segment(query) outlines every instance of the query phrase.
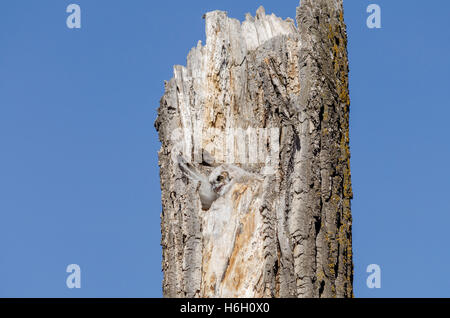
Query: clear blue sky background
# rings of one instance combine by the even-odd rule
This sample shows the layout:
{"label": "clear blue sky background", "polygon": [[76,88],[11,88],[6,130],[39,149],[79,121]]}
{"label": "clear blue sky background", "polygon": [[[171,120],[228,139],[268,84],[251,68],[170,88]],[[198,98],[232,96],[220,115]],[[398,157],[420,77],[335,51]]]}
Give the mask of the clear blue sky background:
{"label": "clear blue sky background", "polygon": [[[254,13],[261,3],[268,12],[284,17],[294,17],[298,0],[204,0],[200,1],[96,0],[42,0],[38,1],[4,0],[0,2],[0,297],[161,297],[160,196],[157,151],[160,145],[153,125],[163,88],[163,81],[171,78],[173,64],[184,64],[188,50],[204,37],[203,13],[216,9],[227,10],[231,16],[242,20],[246,12]],[[345,18],[348,26],[351,94],[351,132],[352,170],[355,198],[353,202],[354,229],[355,296],[362,297],[450,296],[449,262],[450,186],[449,108],[450,38],[449,26],[450,1],[362,0],[345,0]],[[382,7],[382,30],[371,30],[366,27],[366,6],[374,1]],[[76,3],[82,7],[82,30],[71,30],[66,27],[66,5]],[[67,264],[78,263],[82,270],[82,288],[69,290],[65,285]],[[374,262],[382,268],[382,289],[371,290],[366,287],[366,267]]]}

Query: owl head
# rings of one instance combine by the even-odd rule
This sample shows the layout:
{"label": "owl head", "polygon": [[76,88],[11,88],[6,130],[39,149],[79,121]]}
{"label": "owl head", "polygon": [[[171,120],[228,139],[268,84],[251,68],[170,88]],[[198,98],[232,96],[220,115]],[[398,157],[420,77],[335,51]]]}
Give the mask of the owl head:
{"label": "owl head", "polygon": [[222,171],[218,170],[220,171],[214,171],[210,176],[210,182],[212,186],[214,192],[215,192],[220,195],[222,194],[225,189],[225,187],[229,184],[231,180],[230,176],[228,172],[223,170]]}

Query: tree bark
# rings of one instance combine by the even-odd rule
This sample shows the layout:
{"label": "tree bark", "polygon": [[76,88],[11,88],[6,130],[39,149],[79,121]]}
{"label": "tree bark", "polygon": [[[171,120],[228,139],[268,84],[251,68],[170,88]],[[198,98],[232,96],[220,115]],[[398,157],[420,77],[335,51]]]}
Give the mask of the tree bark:
{"label": "tree bark", "polygon": [[302,0],[297,12],[297,28],[291,19],[283,20],[272,15],[266,15],[261,6],[254,17],[248,15],[243,23],[228,17],[225,12],[216,11],[205,14],[207,39],[204,47],[200,42],[188,55],[186,67],[175,65],[173,78],[166,84],[155,124],[162,144],[159,157],[162,197],[161,225],[163,254],[163,293],[165,297],[353,297],[353,274],[350,202],[352,198],[349,143],[349,108],[347,42],[342,0]]}

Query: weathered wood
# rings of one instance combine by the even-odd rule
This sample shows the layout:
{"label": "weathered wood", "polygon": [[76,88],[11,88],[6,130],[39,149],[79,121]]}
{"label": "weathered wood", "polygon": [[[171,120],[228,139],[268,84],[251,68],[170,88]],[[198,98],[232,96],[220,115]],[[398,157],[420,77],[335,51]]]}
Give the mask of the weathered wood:
{"label": "weathered wood", "polygon": [[352,195],[350,176],[348,68],[346,30],[343,18],[343,0],[302,0],[297,12],[297,28],[291,19],[283,20],[273,15],[266,15],[261,6],[254,17],[247,15],[244,23],[230,18],[224,12],[216,11],[205,14],[207,39],[204,47],[201,43],[189,53],[186,67],[175,65],[173,78],[166,84],[155,124],[162,144],[159,156],[163,209],[161,217],[164,280],[163,291],[165,297],[351,297],[353,275],[350,202]]}

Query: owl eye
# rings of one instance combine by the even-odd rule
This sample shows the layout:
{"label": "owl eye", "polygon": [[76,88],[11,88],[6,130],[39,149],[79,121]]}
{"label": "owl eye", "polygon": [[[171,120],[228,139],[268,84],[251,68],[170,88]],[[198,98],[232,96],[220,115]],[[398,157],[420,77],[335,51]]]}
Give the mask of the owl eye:
{"label": "owl eye", "polygon": [[222,181],[223,180],[223,176],[219,175],[217,178],[217,181]]}

